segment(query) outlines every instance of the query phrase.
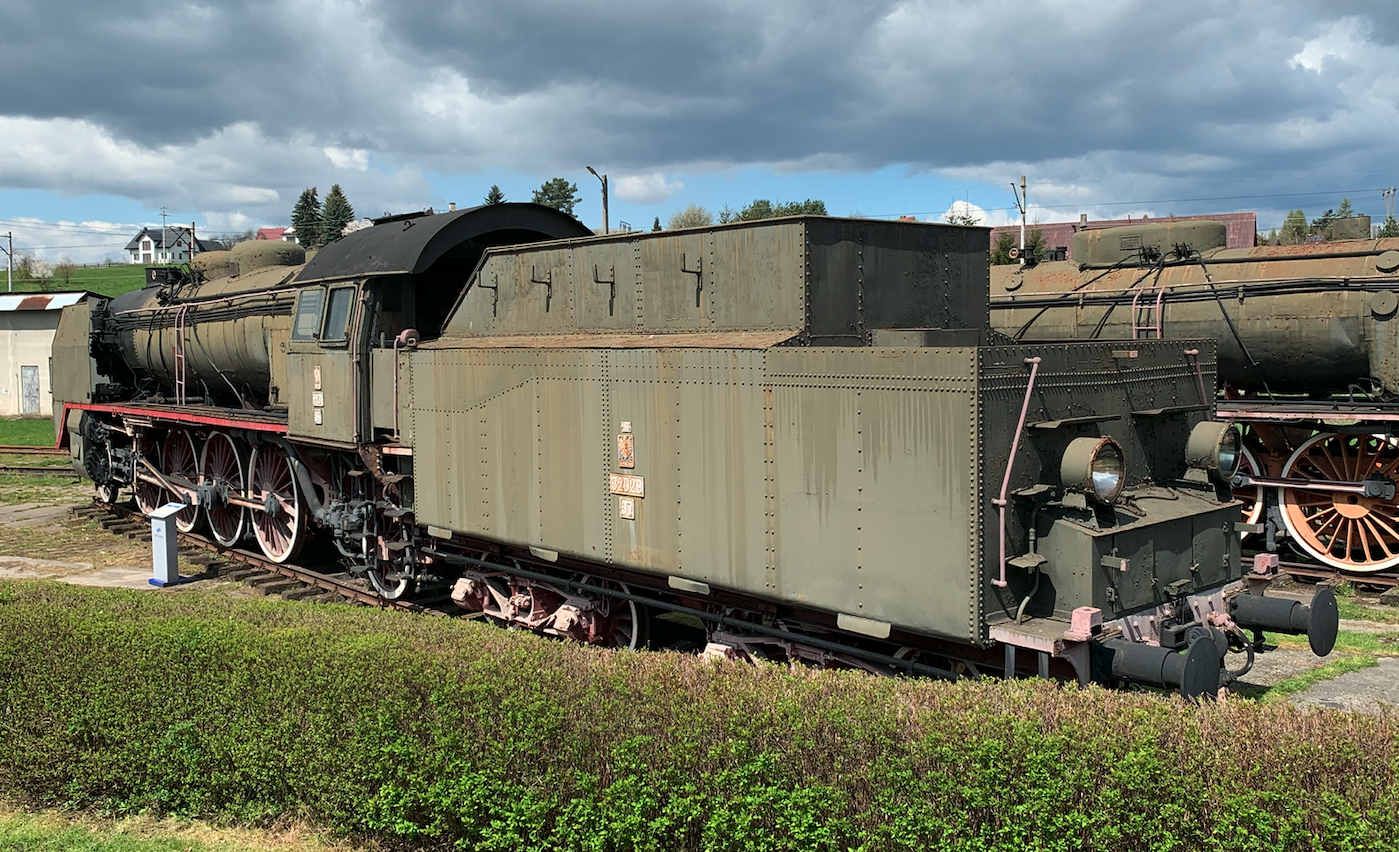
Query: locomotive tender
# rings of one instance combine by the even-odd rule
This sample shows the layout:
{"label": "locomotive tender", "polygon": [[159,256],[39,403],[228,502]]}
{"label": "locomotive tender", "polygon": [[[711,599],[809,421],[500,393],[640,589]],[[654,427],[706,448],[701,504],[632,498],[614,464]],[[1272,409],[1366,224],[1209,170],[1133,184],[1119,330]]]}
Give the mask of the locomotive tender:
{"label": "locomotive tender", "polygon": [[[1399,239],[1354,239],[1302,245],[1226,249],[1224,224],[1201,219],[1082,231],[1074,236],[1073,261],[992,269],[991,316],[993,328],[1018,339],[1215,338],[1219,346],[1217,417],[1247,426],[1243,465],[1236,482],[1249,527],[1266,535],[1262,546],[1273,551],[1284,537],[1302,554],[1341,574],[1368,580],[1399,568],[1398,445],[1395,440],[1399,409]],[[1356,231],[1369,234],[1368,217],[1358,217]]]}
{"label": "locomotive tender", "polygon": [[443,214],[393,217],[320,250],[308,263],[244,243],[224,267],[65,312],[55,345],[62,438],[108,499],[127,486],[145,511],[173,498],[189,506],[176,520],[233,548],[249,538],[274,562],[293,559],[314,528],[387,599],[445,580],[461,607],[544,633],[626,648],[641,645],[653,615],[704,623],[709,641],[727,650],[949,676],[995,670],[1170,686],[1192,696],[1218,688],[1227,648],[1253,654],[1250,628],[1309,634],[1318,653],[1328,652],[1337,629],[1335,600],[1324,591],[1311,608],[1260,596],[1267,566],[1245,574],[1239,560],[1238,507],[1226,485],[1238,465],[1238,431],[1209,419],[1216,356],[1212,341],[1017,343],[988,330],[986,230],[939,225],[802,217],[662,233],[593,236],[569,216],[532,204],[502,204]]}

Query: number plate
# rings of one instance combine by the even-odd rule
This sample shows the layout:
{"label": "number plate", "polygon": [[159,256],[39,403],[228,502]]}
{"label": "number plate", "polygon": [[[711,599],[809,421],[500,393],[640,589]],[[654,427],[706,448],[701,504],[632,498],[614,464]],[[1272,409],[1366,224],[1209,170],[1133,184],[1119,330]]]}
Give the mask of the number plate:
{"label": "number plate", "polygon": [[609,474],[609,491],[614,494],[640,498],[644,497],[644,480],[642,476],[618,474]]}

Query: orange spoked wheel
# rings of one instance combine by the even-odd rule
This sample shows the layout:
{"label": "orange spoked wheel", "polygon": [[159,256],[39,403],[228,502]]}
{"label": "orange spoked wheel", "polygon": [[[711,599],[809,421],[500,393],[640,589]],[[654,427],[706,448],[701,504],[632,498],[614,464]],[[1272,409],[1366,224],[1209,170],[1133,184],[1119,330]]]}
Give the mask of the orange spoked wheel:
{"label": "orange spoked wheel", "polygon": [[[201,456],[201,471],[204,483],[214,486],[223,496],[242,498],[245,486],[244,463],[237,445],[229,435],[221,432],[213,432],[205,444]],[[208,505],[203,508],[212,534],[218,543],[226,547],[234,547],[243,536],[246,525],[246,509],[224,502],[218,505]]]}
{"label": "orange spoked wheel", "polygon": [[291,460],[282,449],[271,445],[262,445],[254,451],[249,464],[248,483],[249,499],[262,505],[251,511],[254,535],[266,557],[275,563],[283,563],[295,558],[306,541],[307,521],[301,491],[297,484]]}
{"label": "orange spoked wheel", "polygon": [[[1399,500],[1319,487],[1283,489],[1280,501],[1285,525],[1299,547],[1320,562],[1345,571],[1360,573],[1378,572],[1399,565]],[[1399,466],[1399,447],[1383,436],[1324,433],[1313,436],[1298,447],[1284,467],[1283,478],[1319,480],[1360,484],[1366,480],[1393,479]]]}
{"label": "orange spoked wheel", "polygon": [[[1242,522],[1249,524],[1258,524],[1265,510],[1264,489],[1260,484],[1234,489],[1233,494],[1234,498],[1243,502],[1242,513]],[[1255,476],[1262,474],[1263,469],[1256,456],[1248,447],[1243,447],[1239,468],[1239,473]],[[1252,533],[1244,533],[1240,539],[1245,539]]]}
{"label": "orange spoked wheel", "polygon": [[[191,486],[197,486],[199,479],[199,456],[192,437],[188,432],[178,430],[168,433],[163,448],[164,473],[172,480],[184,480]],[[175,526],[181,532],[189,533],[196,527],[199,517],[199,510],[192,503],[175,515]],[[183,495],[176,495],[174,499],[183,501],[187,498]]]}
{"label": "orange spoked wheel", "polygon": [[[139,478],[144,473],[149,475],[150,471],[139,460],[136,465],[133,491],[138,508],[144,515],[149,515],[168,501],[168,494],[162,486]],[[159,471],[165,470],[161,467],[160,443],[148,430],[141,430],[135,439],[135,448],[139,457]]]}

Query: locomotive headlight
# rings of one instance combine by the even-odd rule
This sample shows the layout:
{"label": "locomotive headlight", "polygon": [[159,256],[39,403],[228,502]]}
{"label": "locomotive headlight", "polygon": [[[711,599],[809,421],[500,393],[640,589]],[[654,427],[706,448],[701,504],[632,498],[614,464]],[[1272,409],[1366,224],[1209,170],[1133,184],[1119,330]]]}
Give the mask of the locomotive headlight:
{"label": "locomotive headlight", "polygon": [[1061,461],[1061,481],[1066,488],[1081,492],[1102,504],[1112,504],[1119,497],[1125,484],[1125,457],[1119,444],[1110,437],[1084,437],[1075,439],[1067,446]]}
{"label": "locomotive headlight", "polygon": [[1242,435],[1235,425],[1214,421],[1203,421],[1192,429],[1187,444],[1187,463],[1192,468],[1207,471],[1225,482],[1231,480],[1237,472],[1242,458]]}

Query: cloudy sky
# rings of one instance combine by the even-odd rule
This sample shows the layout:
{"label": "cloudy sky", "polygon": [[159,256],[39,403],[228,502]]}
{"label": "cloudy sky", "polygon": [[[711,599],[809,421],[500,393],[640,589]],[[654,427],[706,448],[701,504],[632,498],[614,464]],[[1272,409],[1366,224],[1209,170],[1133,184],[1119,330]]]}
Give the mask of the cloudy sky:
{"label": "cloudy sky", "polygon": [[195,221],[203,233],[285,223],[301,189],[341,184],[359,215],[478,204],[493,183],[516,201],[553,175],[576,182],[583,199],[576,212],[592,227],[602,224],[598,182],[585,167],[610,175],[612,221],[646,227],[688,204],[739,207],[755,198],[825,200],[832,214],[941,219],[954,203],[970,204],[991,225],[1014,216],[1010,183],[1028,175],[1032,221],[1256,210],[1264,230],[1297,206],[1313,217],[1347,197],[1378,220],[1385,212],[1380,190],[1399,181],[1399,3],[1370,0],[1174,0],[958,0],[513,0],[509,3],[436,0],[121,0],[0,0],[0,233],[14,231],[16,250],[88,261],[115,255],[140,224]]}

